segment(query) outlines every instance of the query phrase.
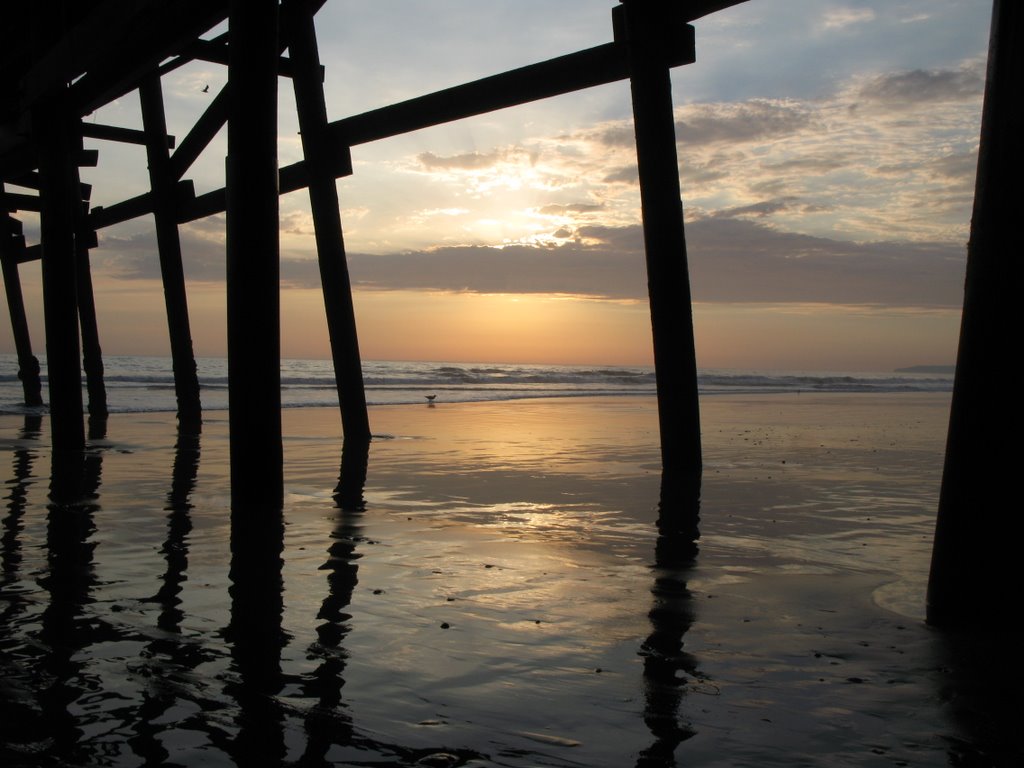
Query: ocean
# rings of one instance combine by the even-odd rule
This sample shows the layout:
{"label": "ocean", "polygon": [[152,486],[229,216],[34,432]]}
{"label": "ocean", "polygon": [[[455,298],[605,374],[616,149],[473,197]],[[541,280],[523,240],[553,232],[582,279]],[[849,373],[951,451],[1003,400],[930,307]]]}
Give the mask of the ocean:
{"label": "ocean", "polygon": [[[655,389],[654,367],[379,361],[366,360],[362,363],[367,401],[369,405],[424,404],[427,395],[436,395],[436,402],[479,402],[539,398],[654,395]],[[703,395],[812,392],[944,392],[952,390],[951,373],[892,373],[775,371],[706,369],[699,371],[699,391]],[[171,361],[167,357],[111,356],[104,358],[108,405],[111,412],[163,412],[176,410]],[[318,407],[338,404],[330,360],[295,359],[281,361],[283,407]],[[227,362],[226,358],[199,358],[197,362],[204,410],[223,410],[228,407]],[[0,355],[0,413],[25,413],[23,402],[16,357],[10,353]],[[45,358],[41,358],[44,400],[47,396]]]}

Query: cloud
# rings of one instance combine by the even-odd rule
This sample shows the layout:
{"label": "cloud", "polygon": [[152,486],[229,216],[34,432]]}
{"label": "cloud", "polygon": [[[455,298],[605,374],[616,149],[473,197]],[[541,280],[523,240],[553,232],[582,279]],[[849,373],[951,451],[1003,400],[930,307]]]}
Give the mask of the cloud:
{"label": "cloud", "polygon": [[[900,307],[958,307],[961,303],[965,257],[963,247],[942,243],[883,242],[855,243],[774,230],[762,224],[728,215],[688,223],[686,230],[693,296],[696,302],[775,302],[865,304]],[[575,238],[561,245],[459,246],[384,254],[350,254],[349,267],[354,287],[365,290],[411,290],[480,293],[566,294],[613,300],[643,300],[647,299],[642,231],[639,226],[614,227],[594,225],[576,229]],[[281,277],[291,284],[309,287],[320,284],[315,260],[283,260]]]}
{"label": "cloud", "polygon": [[717,142],[734,143],[768,139],[795,133],[810,126],[813,121],[813,112],[799,102],[756,99],[744,102],[719,104],[698,104],[683,108],[676,124],[677,140],[686,146],[710,144]]}
{"label": "cloud", "polygon": [[754,222],[735,218],[709,218],[688,225],[687,233],[694,298],[701,301],[812,302],[843,304],[870,304],[904,307],[958,307],[962,304],[965,247],[943,243],[889,242],[856,243],[775,230]]}
{"label": "cloud", "polygon": [[616,147],[625,147],[632,148],[635,144],[635,132],[631,121],[624,121],[606,126],[597,132],[596,137],[599,142],[607,146]]}
{"label": "cloud", "polygon": [[[126,280],[153,280],[161,278],[159,255],[155,232],[151,230],[125,235],[108,230],[100,234],[99,247],[92,253],[91,260],[95,271]],[[223,237],[224,217],[218,216],[196,222],[179,228],[179,233],[184,271],[187,281],[210,282],[223,281],[225,276],[225,247]]]}
{"label": "cloud", "polygon": [[712,216],[724,218],[731,218],[752,215],[758,217],[762,217],[782,211],[792,209],[792,198],[788,200],[779,199],[719,210],[714,212]]}
{"label": "cloud", "polygon": [[841,29],[856,24],[869,22],[875,19],[875,12],[868,8],[835,8],[825,12],[820,23],[821,28],[828,30]]}
{"label": "cloud", "polygon": [[926,70],[920,69],[877,76],[870,79],[862,85],[859,91],[859,98],[871,104],[882,105],[889,109],[902,110],[912,108],[923,103],[929,103],[972,100],[983,91],[985,74],[978,64],[952,70]]}
{"label": "cloud", "polygon": [[312,215],[305,211],[287,211],[280,214],[280,226],[281,232],[286,234],[310,236],[315,234]]}
{"label": "cloud", "polygon": [[[953,308],[961,306],[965,256],[962,244],[895,241],[858,243],[777,230],[763,223],[771,211],[804,205],[800,200],[781,199],[724,211],[686,224],[686,237],[694,301],[863,304],[896,307]],[[455,246],[377,254],[353,253],[347,258],[353,287],[362,290],[409,290],[488,294],[561,294],[620,301],[644,301],[647,295],[642,231],[640,225],[618,226],[586,225],[559,233],[568,239],[558,245]],[[149,232],[127,236],[105,236],[94,256],[94,271],[124,280],[160,279],[155,236]],[[188,282],[224,282],[224,243],[183,227],[181,244]],[[320,288],[319,263],[307,252],[282,250],[281,279],[285,287]]]}
{"label": "cloud", "polygon": [[570,213],[592,213],[604,210],[606,206],[603,204],[575,203],[573,204],[552,204],[541,207],[538,212],[545,215],[562,215]]}
{"label": "cloud", "polygon": [[934,173],[947,179],[966,181],[973,181],[976,175],[977,167],[977,151],[970,151],[945,155],[933,161],[930,166]]}
{"label": "cloud", "polygon": [[639,183],[639,171],[637,165],[631,164],[613,169],[602,177],[602,181],[606,183],[636,185]]}
{"label": "cloud", "polygon": [[440,156],[430,152],[425,152],[418,155],[417,159],[423,168],[430,170],[475,170],[489,168],[493,166],[503,159],[503,155],[497,150],[487,153],[472,152],[448,156]]}

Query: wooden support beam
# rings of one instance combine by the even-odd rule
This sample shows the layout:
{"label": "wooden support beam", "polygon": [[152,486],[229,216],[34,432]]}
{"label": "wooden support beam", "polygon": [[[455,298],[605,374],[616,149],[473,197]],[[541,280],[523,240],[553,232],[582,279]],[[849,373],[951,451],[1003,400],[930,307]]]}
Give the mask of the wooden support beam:
{"label": "wooden support beam", "polygon": [[[227,65],[229,58],[229,46],[226,40],[211,41],[199,39],[188,46],[182,53],[182,57],[188,60],[199,60],[218,64]],[[295,69],[290,58],[281,55],[278,59],[278,76],[293,78]],[[322,82],[325,74],[324,67],[319,67],[319,76]]]}
{"label": "wooden support beam", "polygon": [[[89,222],[91,227],[98,230],[139,217],[153,213],[155,204],[151,191],[138,196],[106,207],[96,206],[90,211]],[[178,210],[195,199],[193,182],[188,180],[177,182],[175,189]]]}
{"label": "wooden support beam", "polygon": [[[158,11],[163,0],[100,0],[82,19],[46,48],[44,55],[37,59],[22,80],[21,86],[24,98],[30,103],[54,90],[64,88],[81,74],[95,67],[117,52],[124,40],[132,38],[135,30],[141,28],[140,20]],[[56,22],[56,19],[42,18],[45,13],[40,13],[40,23]]]}
{"label": "wooden support beam", "polygon": [[4,207],[8,212],[25,211],[29,211],[40,212],[40,200],[38,196],[18,193],[11,193],[9,192],[4,195]]}
{"label": "wooden support beam", "polygon": [[[349,147],[496,110],[628,78],[628,64],[624,45],[619,42],[604,45],[440,91],[383,108],[329,123],[327,128],[328,144],[334,150],[325,150],[325,159],[336,179],[352,173]],[[170,174],[180,180],[227,120],[230,82],[216,97],[170,158]],[[111,206],[94,208],[89,221],[94,228],[101,228],[153,212],[153,202],[148,193]],[[222,188],[180,203],[179,224],[223,212],[226,208],[226,190]],[[668,67],[694,62],[694,30],[686,25],[676,26],[664,43]],[[280,169],[280,192],[285,193],[308,187],[309,175],[305,160]]]}
{"label": "wooden support beam", "polygon": [[979,631],[1012,626],[1012,601],[1024,585],[1020,563],[1018,487],[1017,480],[1024,454],[1019,439],[1018,384],[1008,372],[1007,360],[1021,344],[1022,327],[1018,308],[1024,283],[1020,246],[1020,186],[1024,173],[1024,114],[1018,105],[1024,85],[1024,5],[1013,0],[995,0],[993,11],[974,203],[968,247],[963,311],[955,379],[928,589],[927,620],[940,627]]}
{"label": "wooden support beam", "polygon": [[637,152],[652,325],[663,467],[662,506],[659,524],[663,532],[696,536],[702,468],[697,378],[691,299],[679,179],[670,74],[673,47],[680,26],[687,26],[676,5],[631,0],[614,8],[615,31],[628,53]]}
{"label": "wooden support beam", "polygon": [[[38,172],[33,171],[14,178],[8,179],[8,183],[28,189],[39,190],[39,177]],[[81,183],[80,188],[80,198],[83,200],[91,200],[92,185],[85,183]]]}
{"label": "wooden support beam", "polygon": [[227,310],[231,498],[233,511],[251,513],[279,511],[283,502],[283,463],[281,438],[279,248],[279,201],[277,157],[277,114],[278,0],[232,0],[230,6],[231,57],[229,63],[230,101],[228,129],[227,186]]}
{"label": "wooden support beam", "polygon": [[[178,224],[185,223],[225,212],[227,204],[227,188],[222,188],[196,196],[191,179],[177,182],[175,194],[177,198]],[[90,211],[89,223],[91,227],[98,230],[154,212],[154,197],[148,192],[109,206],[96,206]],[[309,170],[304,160],[279,169],[279,192],[285,194],[307,188],[309,183]],[[351,153],[346,146],[331,145],[328,150],[325,168],[336,178],[352,175]]]}
{"label": "wooden support beam", "polygon": [[38,172],[34,171],[31,171],[16,177],[6,179],[7,183],[28,189],[39,190],[39,183]]}
{"label": "wooden support beam", "polygon": [[6,151],[0,158],[0,181],[13,183],[14,179],[22,177],[36,169],[38,165],[36,152],[32,144],[25,140],[16,150]]}
{"label": "wooden support beam", "polygon": [[225,85],[214,98],[170,158],[168,172],[173,180],[181,179],[198,157],[227,121],[229,100],[229,86]]}
{"label": "wooden support beam", "polygon": [[37,244],[30,246],[25,246],[23,236],[21,239],[21,247],[15,249],[13,259],[15,263],[20,264],[38,261],[42,258],[42,248],[41,244]]}
{"label": "wooden support beam", "polygon": [[[350,147],[441,124],[583,89],[626,79],[629,75],[626,47],[619,43],[610,43],[457,86],[333,122],[328,126],[331,140]],[[694,30],[684,24],[666,43],[665,66],[677,66],[694,62]]]}
{"label": "wooden support beam", "polygon": [[286,4],[292,39],[291,49],[295,67],[293,82],[304,155],[309,173],[308,185],[337,391],[345,441],[369,442],[371,436],[368,418],[350,279],[347,265],[338,194],[332,167],[335,161],[335,144],[328,142],[326,105],[322,86],[312,5],[306,0],[292,0]]}
{"label": "wooden support beam", "polygon": [[[15,241],[15,246],[13,249],[13,261],[18,265],[40,261],[42,257],[43,247],[41,242],[27,247],[24,243],[24,237],[18,237]],[[87,229],[75,238],[80,237],[86,248],[91,249],[98,247],[98,240],[96,231]]]}
{"label": "wooden support beam", "polygon": [[[143,145],[147,145],[146,131],[86,122],[82,122],[82,135],[87,138],[91,138],[116,142]],[[165,135],[163,142],[168,149],[175,147],[175,136]]]}
{"label": "wooden support beam", "polygon": [[[88,230],[86,222],[88,205],[81,202],[76,223],[75,250],[75,274],[82,347],[82,362],[86,377],[90,439],[105,435],[105,424],[108,414],[101,347],[99,336],[89,254],[90,247],[95,241],[95,233]],[[73,185],[78,185],[77,168],[72,168]]]}
{"label": "wooden support beam", "polygon": [[[108,42],[103,56],[99,57],[82,77],[75,81],[70,90],[73,109],[78,116],[84,116],[136,88],[138,83],[165,59],[176,54],[187,44],[226,18],[228,0],[176,0],[173,4],[159,0],[127,0],[135,5],[131,15],[144,18],[137,28],[146,34],[115,35],[107,29],[102,29],[97,35],[102,41],[113,35],[114,39]],[[125,20],[118,19],[117,25]]]}
{"label": "wooden support beam", "polygon": [[[179,223],[184,223],[225,212],[227,195],[226,189],[222,188],[182,201],[179,207]],[[279,169],[279,193],[286,194],[308,188],[310,178],[309,167],[304,160]],[[323,166],[319,170],[336,178],[352,175],[351,155],[347,147],[333,145],[328,147]]]}
{"label": "wooden support beam", "polygon": [[55,451],[83,449],[85,444],[83,413],[76,278],[75,221],[79,204],[74,168],[77,146],[73,141],[72,120],[63,94],[59,93],[37,106],[33,115],[39,152],[41,212],[42,274],[50,411],[51,437]]}
{"label": "wooden support beam", "polygon": [[[3,225],[0,229],[0,262],[19,366],[18,376],[22,383],[24,401],[27,406],[42,406],[40,365],[32,350],[17,261],[13,257],[18,248],[15,244],[19,236],[11,224],[11,219],[4,217]],[[4,195],[4,187],[0,183],[0,196]]]}
{"label": "wooden support beam", "polygon": [[[223,87],[207,108],[171,158],[171,173],[174,179],[181,179],[198,157],[227,121],[230,82]],[[196,41],[200,48],[214,47],[228,49],[224,45],[229,39],[230,35],[226,33],[210,41]],[[183,55],[161,67],[159,71],[161,75],[179,66],[189,60],[187,50]],[[279,53],[283,52],[288,46],[290,37],[287,27],[283,26],[280,32],[278,45]],[[325,0],[313,0],[314,13],[324,4]],[[225,58],[222,63],[227,64],[229,59]],[[323,70],[321,66],[321,82],[323,78]]]}
{"label": "wooden support beam", "polygon": [[200,392],[190,326],[179,232],[175,183],[170,173],[168,149],[162,139],[166,134],[166,123],[160,78],[154,74],[140,85],[139,94],[145,132],[149,140],[146,146],[159,257],[170,341],[179,422],[196,428],[201,422]]}

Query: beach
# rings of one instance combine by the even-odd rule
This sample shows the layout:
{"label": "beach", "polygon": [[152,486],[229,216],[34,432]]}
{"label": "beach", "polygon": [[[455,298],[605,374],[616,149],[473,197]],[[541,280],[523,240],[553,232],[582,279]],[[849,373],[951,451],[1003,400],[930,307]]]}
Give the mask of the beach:
{"label": "beach", "polygon": [[4,765],[204,765],[734,766],[1017,765],[1022,753],[1011,743],[1005,694],[1021,675],[979,676],[991,653],[964,655],[956,642],[924,625],[924,599],[949,406],[949,393],[813,393],[711,395],[701,399],[704,474],[697,553],[657,536],[660,478],[656,402],[651,396],[581,397],[371,407],[372,440],[366,457],[350,447],[343,460],[340,418],[333,408],[284,409],[285,509],[230,510],[226,411],[207,412],[200,436],[179,435],[171,413],[116,413],[77,464],[51,460],[46,417],[0,415],[0,462],[6,481],[2,536],[0,715]]}

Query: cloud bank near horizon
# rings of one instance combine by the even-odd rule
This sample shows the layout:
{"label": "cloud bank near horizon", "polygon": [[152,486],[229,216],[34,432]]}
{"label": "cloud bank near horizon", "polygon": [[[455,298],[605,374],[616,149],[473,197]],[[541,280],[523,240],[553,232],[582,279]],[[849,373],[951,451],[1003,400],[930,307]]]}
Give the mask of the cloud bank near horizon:
{"label": "cloud bank near horizon", "polygon": [[[779,231],[737,215],[723,214],[687,224],[686,231],[692,290],[695,302],[734,302],[865,304],[898,307],[953,308],[961,305],[965,259],[963,247],[945,243],[886,242],[854,243]],[[353,253],[347,257],[355,290],[414,291],[490,294],[555,294],[616,301],[643,301],[647,298],[642,231],[639,225],[616,227],[592,225],[578,228],[562,244],[510,244],[502,247],[467,245],[379,254]],[[104,271],[123,280],[160,278],[153,236],[144,234],[120,240],[104,240],[104,247],[113,253],[102,260]],[[224,280],[223,244],[194,235],[183,238],[186,274],[195,282],[220,282]],[[296,288],[318,288],[321,284],[316,259],[286,252],[281,263],[282,284]]]}

